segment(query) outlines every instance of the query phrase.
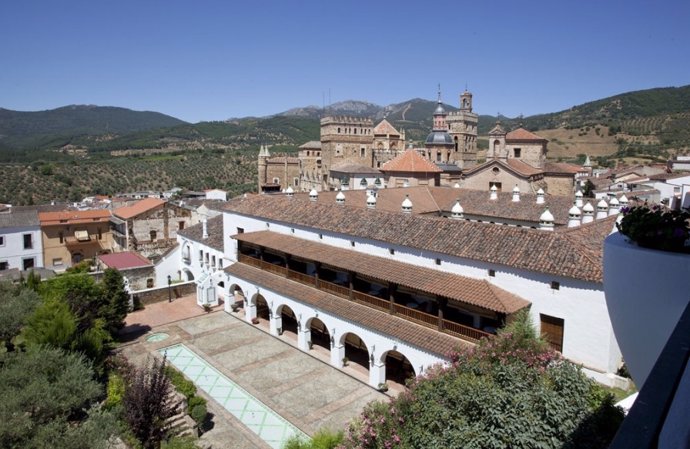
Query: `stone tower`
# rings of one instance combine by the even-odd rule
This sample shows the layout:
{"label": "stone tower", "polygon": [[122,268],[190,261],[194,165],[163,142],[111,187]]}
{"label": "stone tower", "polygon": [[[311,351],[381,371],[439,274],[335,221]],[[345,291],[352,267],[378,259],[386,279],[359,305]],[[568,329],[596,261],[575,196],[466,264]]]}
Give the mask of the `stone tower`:
{"label": "stone tower", "polygon": [[475,166],[477,161],[477,137],[478,115],[473,112],[472,99],[472,94],[466,90],[460,96],[460,110],[451,112],[446,116],[446,122],[448,125],[449,131],[454,143],[454,147],[453,158],[458,166],[463,169]]}
{"label": "stone tower", "polygon": [[[329,116],[321,119],[320,123],[321,127],[320,132],[322,163],[322,173],[327,174],[332,167],[345,162],[373,167],[373,144],[374,136],[372,119],[364,118],[337,116]],[[324,179],[324,187],[327,186],[328,179]]]}
{"label": "stone tower", "polygon": [[266,184],[267,180],[267,161],[270,156],[270,154],[267,146],[261,145],[258,157],[258,182],[257,186],[258,190],[258,194],[262,192],[262,186]]}

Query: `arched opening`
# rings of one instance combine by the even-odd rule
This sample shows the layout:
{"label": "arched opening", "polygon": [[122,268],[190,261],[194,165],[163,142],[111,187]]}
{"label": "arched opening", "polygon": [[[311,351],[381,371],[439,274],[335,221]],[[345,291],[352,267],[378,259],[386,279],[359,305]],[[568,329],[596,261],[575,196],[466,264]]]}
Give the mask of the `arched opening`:
{"label": "arched opening", "polygon": [[329,351],[331,350],[330,333],[326,326],[320,319],[316,318],[311,318],[307,324],[307,325],[310,330],[310,340],[311,342],[310,349],[319,348],[323,348]]}
{"label": "arched opening", "polygon": [[191,271],[187,269],[183,269],[183,272],[186,278],[186,281],[190,281],[194,280],[194,276]]}
{"label": "arched opening", "polygon": [[500,142],[499,140],[495,140],[493,144],[493,150],[494,156],[497,156],[500,149]]}
{"label": "arched opening", "polygon": [[367,371],[369,370],[370,363],[368,347],[360,337],[353,333],[348,332],[341,337],[341,341],[344,346],[345,353],[346,365],[351,365],[355,368],[362,367]]}
{"label": "arched opening", "polygon": [[270,310],[267,302],[265,298],[259,294],[254,295],[254,301],[256,305],[257,318],[261,321],[262,320],[266,321],[270,320]]}
{"label": "arched opening", "polygon": [[404,386],[407,380],[416,376],[414,368],[408,359],[401,353],[395,350],[392,350],[385,353],[382,358],[385,364],[386,381],[396,383]]}
{"label": "arched opening", "polygon": [[229,289],[231,308],[235,313],[244,307],[246,298],[243,291],[240,286],[236,284],[232,284]]}
{"label": "arched opening", "polygon": [[284,335],[288,335],[293,338],[297,340],[298,326],[298,322],[293,310],[289,306],[285,305],[280,305],[277,312],[281,319],[281,326],[279,330],[279,334]]}

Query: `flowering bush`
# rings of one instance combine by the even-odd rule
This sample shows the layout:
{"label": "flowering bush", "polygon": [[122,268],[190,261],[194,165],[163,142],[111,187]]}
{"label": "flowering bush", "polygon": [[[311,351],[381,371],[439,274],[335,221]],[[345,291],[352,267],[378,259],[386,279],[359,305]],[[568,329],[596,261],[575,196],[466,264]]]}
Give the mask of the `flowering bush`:
{"label": "flowering bush", "polygon": [[690,246],[685,244],[690,237],[690,212],[669,210],[657,205],[651,207],[641,206],[622,209],[623,217],[617,227],[620,232],[642,247],[668,251],[690,253]]}
{"label": "flowering bush", "polygon": [[607,447],[623,417],[622,412],[614,406],[610,394],[604,393],[573,364],[565,360],[536,337],[533,327],[529,337],[525,326],[518,324],[497,335],[483,340],[475,347],[450,354],[451,364],[432,367],[409,384],[409,390],[387,403],[379,402],[368,405],[360,417],[351,423],[342,446],[347,449],[446,448],[576,448],[599,449]]}

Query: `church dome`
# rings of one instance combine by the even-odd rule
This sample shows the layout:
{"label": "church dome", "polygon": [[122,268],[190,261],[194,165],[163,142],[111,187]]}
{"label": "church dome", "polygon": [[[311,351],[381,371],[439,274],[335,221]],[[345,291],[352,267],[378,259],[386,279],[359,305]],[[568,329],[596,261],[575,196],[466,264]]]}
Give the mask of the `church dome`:
{"label": "church dome", "polygon": [[441,102],[439,102],[433,114],[436,115],[443,115],[447,113],[443,107]]}
{"label": "church dome", "polygon": [[433,145],[455,146],[452,137],[447,132],[437,131],[432,131],[427,137],[425,143],[426,145],[430,145],[435,146]]}

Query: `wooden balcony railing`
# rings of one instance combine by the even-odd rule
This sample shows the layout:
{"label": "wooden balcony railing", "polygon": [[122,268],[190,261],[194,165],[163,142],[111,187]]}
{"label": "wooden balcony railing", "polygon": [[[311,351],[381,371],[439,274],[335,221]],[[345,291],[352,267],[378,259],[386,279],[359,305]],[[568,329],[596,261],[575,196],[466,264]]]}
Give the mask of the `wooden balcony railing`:
{"label": "wooden balcony railing", "polygon": [[481,330],[477,329],[447,320],[443,320],[443,329],[446,333],[465,339],[470,339],[478,342],[481,338],[489,336],[490,334]]}
{"label": "wooden balcony railing", "polygon": [[287,269],[287,275],[288,279],[294,280],[303,284],[311,286],[315,286],[315,277],[302,273],[293,270]]}
{"label": "wooden balcony railing", "polygon": [[349,293],[350,291],[348,287],[343,286],[326,281],[322,280],[319,280],[319,288],[321,289],[345,298],[349,298]]}
{"label": "wooden balcony railing", "polygon": [[369,295],[358,291],[353,291],[353,299],[358,302],[368,305],[386,312],[390,310],[390,302],[386,300]]}
{"label": "wooden balcony railing", "polygon": [[[248,255],[238,254],[238,261],[276,274],[309,286],[315,286],[315,277],[277,265],[269,263]],[[432,329],[439,330],[439,316],[429,314],[397,303],[393,303],[393,313],[401,316],[408,320]],[[441,331],[459,338],[475,342],[491,334],[475,328],[443,319]],[[390,301],[361,292],[353,290],[351,294],[354,301],[388,313],[391,309]],[[320,279],[318,288],[346,299],[350,298],[350,288]]]}

